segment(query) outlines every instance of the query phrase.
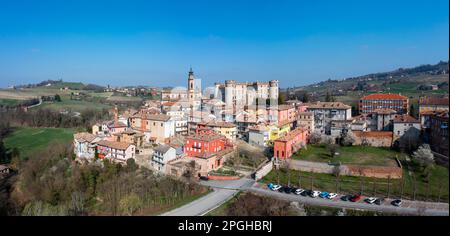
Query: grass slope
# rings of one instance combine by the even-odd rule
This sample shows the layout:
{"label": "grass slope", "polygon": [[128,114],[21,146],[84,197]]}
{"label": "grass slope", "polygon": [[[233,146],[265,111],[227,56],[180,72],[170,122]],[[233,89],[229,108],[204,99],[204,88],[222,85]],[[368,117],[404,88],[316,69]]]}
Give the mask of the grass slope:
{"label": "grass slope", "polygon": [[398,157],[402,155],[401,153],[396,151],[385,148],[370,147],[356,146],[340,147],[338,150],[339,155],[332,159],[331,158],[325,146],[326,145],[308,145],[307,149],[303,149],[294,155],[293,154],[293,159],[318,162],[339,162],[339,161],[343,164],[368,165],[381,166],[396,166],[395,157]]}
{"label": "grass slope", "polygon": [[52,141],[56,141],[69,142],[73,139],[73,135],[74,131],[70,129],[56,128],[19,128],[10,135],[6,137],[4,141],[6,147],[11,149],[15,147],[19,149],[22,158],[41,150],[48,146]]}

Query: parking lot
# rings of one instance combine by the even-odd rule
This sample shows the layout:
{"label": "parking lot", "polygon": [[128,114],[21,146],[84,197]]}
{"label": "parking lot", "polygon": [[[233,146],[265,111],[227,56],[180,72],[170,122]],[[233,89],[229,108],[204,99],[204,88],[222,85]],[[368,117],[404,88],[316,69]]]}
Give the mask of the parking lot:
{"label": "parking lot", "polygon": [[294,193],[279,192],[278,190],[272,190],[266,185],[257,183],[252,187],[249,190],[257,193],[273,197],[290,201],[296,201],[307,204],[333,207],[358,209],[365,210],[388,212],[407,215],[449,215],[448,203],[425,202],[402,200],[401,206],[395,206],[391,203],[396,199],[386,199],[378,205],[365,202],[364,200],[372,196],[363,196],[358,200],[354,202],[348,200],[344,202],[341,198],[346,195],[339,194],[333,199],[322,198],[318,196],[316,197],[297,195]]}

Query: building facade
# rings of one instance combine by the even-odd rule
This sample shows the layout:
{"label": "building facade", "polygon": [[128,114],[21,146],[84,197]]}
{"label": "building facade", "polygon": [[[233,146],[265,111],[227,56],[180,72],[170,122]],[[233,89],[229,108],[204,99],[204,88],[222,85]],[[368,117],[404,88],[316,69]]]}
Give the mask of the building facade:
{"label": "building facade", "polygon": [[314,123],[315,127],[314,129],[319,131],[322,133],[330,135],[331,133],[332,121],[347,121],[351,120],[351,107],[340,102],[318,102],[314,103],[308,103],[306,108],[307,112],[314,113]]}
{"label": "building facade", "polygon": [[384,94],[378,93],[376,94],[371,94],[364,97],[360,99],[359,104],[359,113],[363,114],[366,113],[371,113],[378,109],[390,109],[394,110],[399,114],[409,114],[409,99],[406,97],[399,94]]}
{"label": "building facade", "polygon": [[286,135],[274,141],[274,157],[277,158],[281,159],[285,159],[292,158],[290,157],[302,148],[302,147],[306,145],[308,137],[307,131],[302,128],[298,128],[290,132]]}
{"label": "building facade", "polygon": [[94,159],[96,152],[96,141],[99,141],[95,135],[88,133],[83,132],[85,133],[78,133],[74,134],[73,147],[74,145],[74,153],[77,158],[85,159],[90,160]]}
{"label": "building facade", "polygon": [[449,112],[438,112],[430,117],[430,126],[429,130],[430,136],[430,146],[432,150],[438,153],[449,157],[449,130],[448,126],[449,118]]}
{"label": "building facade", "polygon": [[151,161],[151,166],[156,170],[163,173],[166,173],[166,167],[167,163],[177,158],[176,151],[176,149],[168,145],[158,145],[154,150]]}
{"label": "building facade", "polygon": [[133,158],[135,158],[135,147],[133,144],[110,141],[102,140],[97,143],[97,149],[98,157],[101,159],[107,159],[112,161],[118,163],[126,164],[127,160]]}
{"label": "building facade", "polygon": [[261,107],[266,107],[268,101],[272,101],[277,104],[279,93],[278,81],[274,80],[267,82],[261,82],[243,83],[237,82],[233,80],[226,80],[224,84],[216,83],[213,97],[225,103],[225,121],[231,122],[235,121],[237,115],[245,110],[245,106],[249,106],[254,105],[257,103],[261,105]]}
{"label": "building facade", "polygon": [[405,115],[395,115],[395,116],[392,121],[393,121],[393,135],[394,141],[406,135],[410,137],[415,139],[419,137],[420,136],[421,126],[420,121],[408,115],[404,114]]}

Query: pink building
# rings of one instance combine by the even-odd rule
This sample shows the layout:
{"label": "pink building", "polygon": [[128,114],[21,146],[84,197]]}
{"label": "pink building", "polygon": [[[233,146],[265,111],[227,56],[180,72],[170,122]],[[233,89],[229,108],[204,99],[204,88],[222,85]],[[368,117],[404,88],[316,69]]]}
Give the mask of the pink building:
{"label": "pink building", "polygon": [[308,136],[308,132],[306,129],[302,128],[297,128],[284,136],[274,141],[274,157],[276,158],[285,159],[289,158],[294,154],[301,149],[302,145],[306,145]]}

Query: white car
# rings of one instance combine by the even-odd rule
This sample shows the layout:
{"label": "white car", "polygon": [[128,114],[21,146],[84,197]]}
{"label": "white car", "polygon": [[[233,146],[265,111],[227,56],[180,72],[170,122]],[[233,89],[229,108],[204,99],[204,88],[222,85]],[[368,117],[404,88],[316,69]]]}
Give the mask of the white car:
{"label": "white car", "polygon": [[272,190],[275,191],[279,190],[282,186],[280,185],[273,185]]}
{"label": "white car", "polygon": [[370,204],[376,203],[375,202],[377,199],[378,198],[370,197],[365,200],[365,201]]}
{"label": "white car", "polygon": [[326,197],[329,199],[333,199],[337,197],[338,195],[335,193],[331,193]]}
{"label": "white car", "polygon": [[306,190],[303,189],[297,189],[295,192],[296,195],[299,195]]}
{"label": "white car", "polygon": [[311,197],[315,198],[319,196],[321,192],[319,191],[314,191],[311,193]]}

